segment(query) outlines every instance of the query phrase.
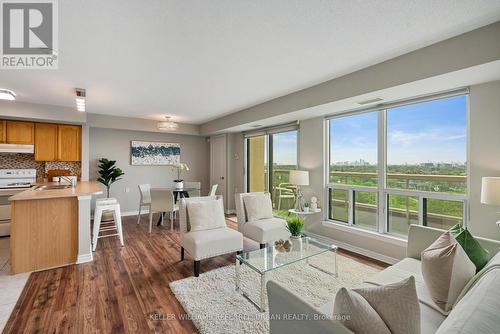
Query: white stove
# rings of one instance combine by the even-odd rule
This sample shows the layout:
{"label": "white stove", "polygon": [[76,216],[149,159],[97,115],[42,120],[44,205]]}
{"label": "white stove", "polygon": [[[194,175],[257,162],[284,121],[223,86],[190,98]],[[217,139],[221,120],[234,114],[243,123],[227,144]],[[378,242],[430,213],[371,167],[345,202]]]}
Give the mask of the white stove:
{"label": "white stove", "polygon": [[0,169],[0,236],[6,236],[10,235],[11,210],[11,206],[8,198],[13,195],[30,187],[36,182],[36,169]]}
{"label": "white stove", "polygon": [[0,189],[25,188],[29,188],[32,184],[36,182],[36,169],[0,169]]}

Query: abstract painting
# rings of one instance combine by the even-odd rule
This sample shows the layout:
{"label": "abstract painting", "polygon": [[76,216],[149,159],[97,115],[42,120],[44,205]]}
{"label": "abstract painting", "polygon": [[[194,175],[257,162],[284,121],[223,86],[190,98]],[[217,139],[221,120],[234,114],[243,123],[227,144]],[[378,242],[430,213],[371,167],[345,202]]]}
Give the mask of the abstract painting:
{"label": "abstract painting", "polygon": [[180,165],[180,144],[176,143],[155,142],[137,141],[131,141],[131,165]]}

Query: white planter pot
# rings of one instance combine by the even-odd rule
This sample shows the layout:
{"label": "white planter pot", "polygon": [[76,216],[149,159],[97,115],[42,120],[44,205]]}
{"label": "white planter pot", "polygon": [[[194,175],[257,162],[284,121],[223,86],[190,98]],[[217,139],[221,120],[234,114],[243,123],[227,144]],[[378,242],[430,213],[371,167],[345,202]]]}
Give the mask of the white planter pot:
{"label": "white planter pot", "polygon": [[310,208],[308,207],[304,207],[304,212],[306,212],[306,213],[310,211]]}
{"label": "white planter pot", "polygon": [[290,241],[292,245],[292,251],[297,251],[302,252],[303,248],[303,241],[302,237],[298,237],[292,236],[290,237]]}
{"label": "white planter pot", "polygon": [[181,189],[185,188],[183,186],[183,181],[178,181],[180,182],[175,182],[175,188],[177,189]]}

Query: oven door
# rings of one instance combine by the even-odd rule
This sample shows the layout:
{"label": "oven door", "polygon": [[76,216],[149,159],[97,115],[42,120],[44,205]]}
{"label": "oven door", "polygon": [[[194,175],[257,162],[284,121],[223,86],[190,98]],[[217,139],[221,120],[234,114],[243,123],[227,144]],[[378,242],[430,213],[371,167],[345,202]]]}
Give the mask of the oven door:
{"label": "oven door", "polygon": [[11,195],[6,195],[0,194],[0,236],[5,236],[10,235],[11,210],[11,205],[8,199]]}

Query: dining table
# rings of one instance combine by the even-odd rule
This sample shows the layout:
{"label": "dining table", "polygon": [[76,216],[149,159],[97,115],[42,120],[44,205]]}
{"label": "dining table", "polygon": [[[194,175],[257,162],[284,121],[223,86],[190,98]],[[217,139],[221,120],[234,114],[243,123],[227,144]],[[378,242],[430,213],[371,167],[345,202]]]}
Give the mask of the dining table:
{"label": "dining table", "polygon": [[[168,190],[172,191],[174,198],[174,204],[177,204],[178,199],[183,198],[189,198],[189,192],[192,191],[196,191],[200,189],[194,188],[189,188],[183,187],[185,188],[164,187],[152,187],[151,190]],[[158,221],[157,226],[161,226],[162,216],[165,214],[162,212]]]}

